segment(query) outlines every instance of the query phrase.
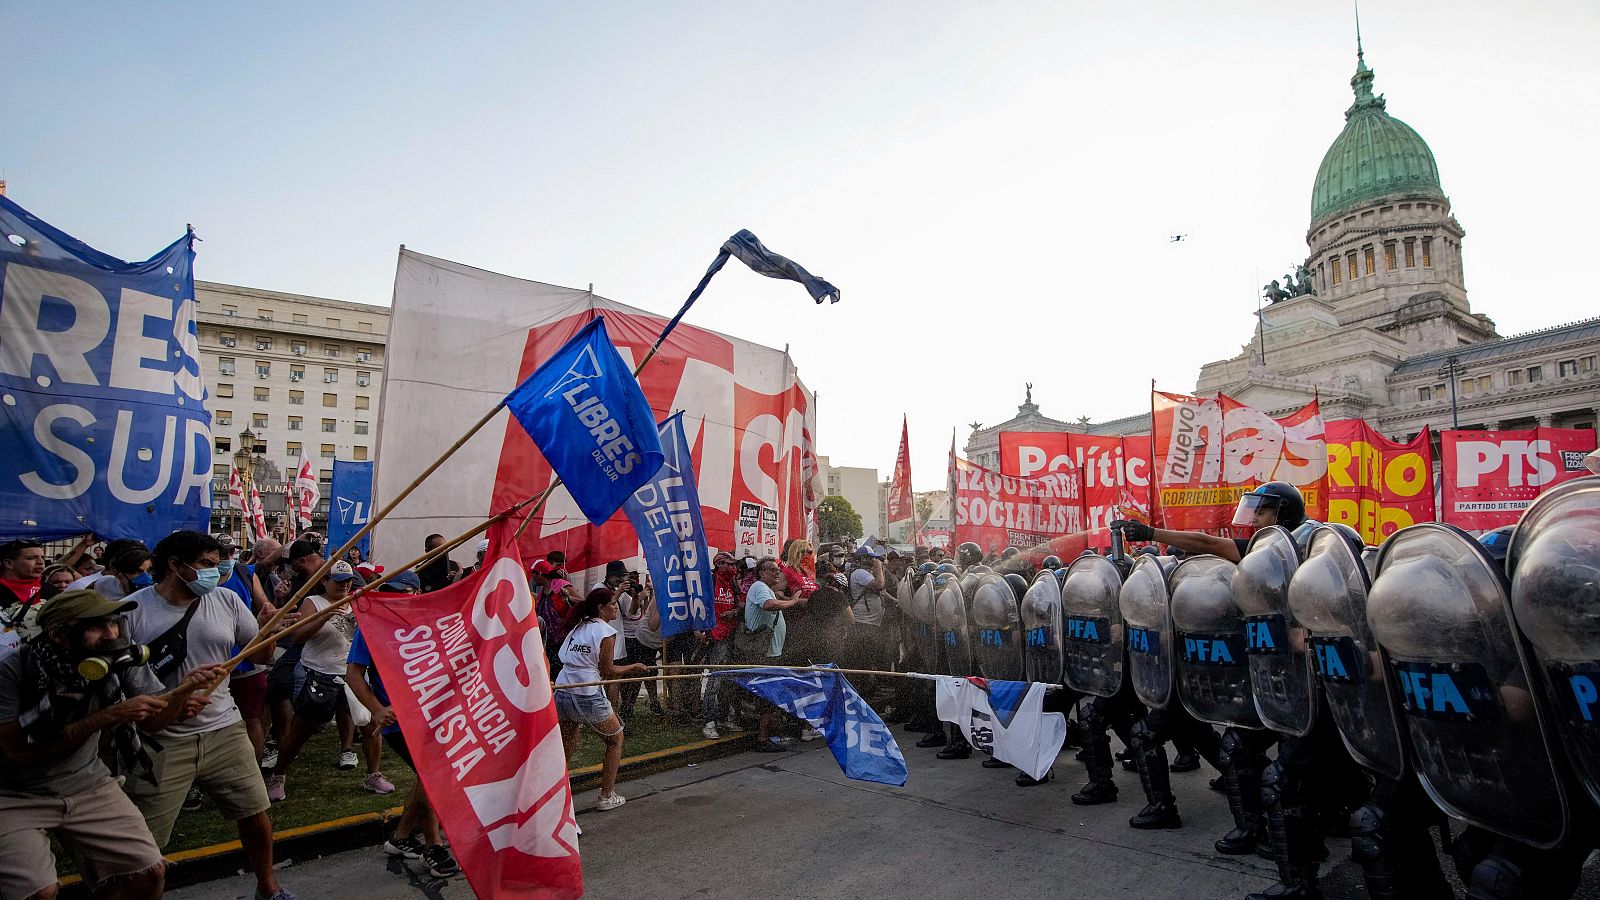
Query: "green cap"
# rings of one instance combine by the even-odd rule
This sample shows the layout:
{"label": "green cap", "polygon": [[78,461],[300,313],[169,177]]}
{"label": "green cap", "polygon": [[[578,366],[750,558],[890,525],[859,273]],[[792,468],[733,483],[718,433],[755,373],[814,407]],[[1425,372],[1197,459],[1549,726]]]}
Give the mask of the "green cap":
{"label": "green cap", "polygon": [[44,603],[37,614],[37,625],[43,631],[79,620],[96,619],[119,614],[136,607],[138,602],[125,600],[112,600],[93,590],[80,589],[62,592]]}

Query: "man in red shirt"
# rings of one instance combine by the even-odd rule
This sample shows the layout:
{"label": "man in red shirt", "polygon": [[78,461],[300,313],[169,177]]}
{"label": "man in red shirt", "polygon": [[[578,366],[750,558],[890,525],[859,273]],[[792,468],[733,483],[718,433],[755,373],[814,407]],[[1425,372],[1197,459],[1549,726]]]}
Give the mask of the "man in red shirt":
{"label": "man in red shirt", "polygon": [[40,579],[46,566],[44,546],[38,542],[20,538],[0,545],[0,610],[19,603],[26,605],[31,604],[41,589]]}
{"label": "man in red shirt", "polygon": [[[743,620],[742,602],[743,594],[739,589],[739,569],[736,558],[724,550],[716,555],[713,562],[714,586],[713,608],[715,624],[710,634],[711,643],[707,663],[711,665],[725,664],[731,661],[736,629]],[[722,717],[721,730],[736,732],[745,730],[735,722],[726,705],[720,702],[723,678],[712,676],[707,682],[703,703],[703,736],[713,740],[721,737],[718,718]]]}

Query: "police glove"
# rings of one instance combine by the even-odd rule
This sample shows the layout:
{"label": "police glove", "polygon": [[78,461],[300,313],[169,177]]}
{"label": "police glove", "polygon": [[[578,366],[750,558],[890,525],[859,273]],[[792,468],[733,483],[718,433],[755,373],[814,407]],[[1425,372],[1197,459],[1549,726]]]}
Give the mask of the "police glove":
{"label": "police glove", "polygon": [[1112,528],[1121,530],[1125,540],[1144,542],[1153,541],[1155,537],[1154,530],[1150,525],[1133,520],[1119,520],[1112,523]]}

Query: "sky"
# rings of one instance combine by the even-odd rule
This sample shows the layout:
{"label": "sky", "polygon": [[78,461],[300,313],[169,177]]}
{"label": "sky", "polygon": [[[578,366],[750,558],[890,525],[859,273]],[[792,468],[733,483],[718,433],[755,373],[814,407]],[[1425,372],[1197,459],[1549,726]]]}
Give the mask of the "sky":
{"label": "sky", "polygon": [[[801,288],[729,265],[691,312],[688,322],[789,350],[819,401],[818,450],[837,464],[892,470],[903,413],[909,418],[916,489],[941,488],[951,432],[1010,419],[1028,384],[1046,416],[1104,421],[1148,409],[1148,386],[1191,391],[1202,363],[1235,355],[1252,334],[1259,286],[1303,261],[1313,176],[1351,101],[1355,27],[1349,4],[1256,2],[548,3],[45,4],[0,0],[8,82],[0,96],[0,166],[12,200],[98,249],[132,260],[150,256],[193,223],[200,237],[198,279],[388,305],[398,245],[518,277],[580,288],[670,316],[728,236],[743,227],[842,289],[842,303],[816,308]],[[1391,112],[1428,140],[1460,223],[1469,300],[1507,335],[1587,317],[1600,310],[1586,281],[1600,120],[1588,113],[1600,91],[1600,4],[1368,2],[1361,11],[1365,54]]]}

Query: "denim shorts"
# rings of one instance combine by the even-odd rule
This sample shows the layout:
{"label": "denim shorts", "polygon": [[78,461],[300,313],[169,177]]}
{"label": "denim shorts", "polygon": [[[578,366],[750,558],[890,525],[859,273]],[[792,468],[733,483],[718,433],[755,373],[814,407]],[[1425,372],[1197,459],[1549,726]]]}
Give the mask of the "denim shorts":
{"label": "denim shorts", "polygon": [[555,691],[558,720],[596,726],[607,721],[613,714],[612,708],[605,694],[597,689],[595,694],[579,694],[569,690],[563,690],[558,687]]}

